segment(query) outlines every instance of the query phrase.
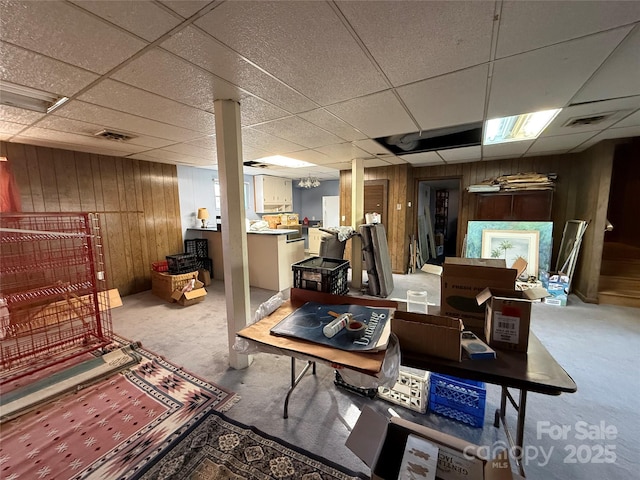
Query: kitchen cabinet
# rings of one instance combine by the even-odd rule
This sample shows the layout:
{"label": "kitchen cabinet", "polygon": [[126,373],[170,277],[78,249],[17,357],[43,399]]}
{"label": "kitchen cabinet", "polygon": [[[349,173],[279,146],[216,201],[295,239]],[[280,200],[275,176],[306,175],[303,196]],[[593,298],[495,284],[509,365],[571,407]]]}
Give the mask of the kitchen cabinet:
{"label": "kitchen cabinet", "polygon": [[292,211],[292,180],[290,179],[265,175],[255,175],[254,180],[255,204],[255,212],[260,213],[283,212]]}
{"label": "kitchen cabinet", "polygon": [[523,191],[502,193],[489,193],[477,194],[478,198],[476,208],[475,220],[502,220],[525,221],[551,221],[553,191],[549,190],[543,190],[541,191]]}

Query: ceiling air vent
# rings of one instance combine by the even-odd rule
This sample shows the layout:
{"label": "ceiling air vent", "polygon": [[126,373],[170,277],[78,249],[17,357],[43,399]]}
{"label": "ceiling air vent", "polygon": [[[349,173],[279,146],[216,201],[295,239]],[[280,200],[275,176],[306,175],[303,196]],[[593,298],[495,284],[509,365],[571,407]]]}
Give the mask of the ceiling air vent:
{"label": "ceiling air vent", "polygon": [[563,126],[568,127],[573,127],[597,124],[609,118],[617,112],[607,112],[581,117],[574,117],[568,120]]}
{"label": "ceiling air vent", "polygon": [[116,131],[104,129],[94,134],[95,136],[115,141],[124,142],[132,139],[137,137],[131,135],[120,132],[116,132]]}

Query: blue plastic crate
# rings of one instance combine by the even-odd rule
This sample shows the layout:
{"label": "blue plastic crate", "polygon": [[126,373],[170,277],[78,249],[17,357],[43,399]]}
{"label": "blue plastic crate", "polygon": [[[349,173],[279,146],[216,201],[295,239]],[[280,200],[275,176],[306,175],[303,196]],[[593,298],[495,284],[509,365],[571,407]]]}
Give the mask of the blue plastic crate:
{"label": "blue plastic crate", "polygon": [[462,379],[431,372],[430,377],[429,402],[429,411],[448,417],[475,427],[482,427],[484,423],[484,418],[486,402],[486,387],[484,382]]}

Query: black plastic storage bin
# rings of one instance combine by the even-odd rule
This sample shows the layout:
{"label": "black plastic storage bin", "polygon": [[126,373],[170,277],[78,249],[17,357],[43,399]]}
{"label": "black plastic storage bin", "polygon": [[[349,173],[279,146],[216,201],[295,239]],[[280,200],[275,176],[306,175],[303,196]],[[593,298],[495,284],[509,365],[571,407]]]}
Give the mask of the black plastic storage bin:
{"label": "black plastic storage bin", "polygon": [[213,279],[213,264],[212,259],[208,258],[197,258],[196,261],[198,270],[203,269],[208,270],[210,274],[210,278]]}
{"label": "black plastic storage bin", "polygon": [[208,239],[188,239],[184,241],[185,253],[189,253],[194,254],[199,258],[209,258],[208,249]]}
{"label": "black plastic storage bin", "polygon": [[293,276],[293,286],[296,288],[319,291],[332,294],[341,295],[348,293],[347,275],[350,261],[346,260],[322,257],[311,257],[311,258],[292,264]]}
{"label": "black plastic storage bin", "polygon": [[168,273],[172,275],[183,274],[193,272],[198,270],[198,267],[196,255],[189,253],[183,253],[179,254],[165,256],[168,264]]}

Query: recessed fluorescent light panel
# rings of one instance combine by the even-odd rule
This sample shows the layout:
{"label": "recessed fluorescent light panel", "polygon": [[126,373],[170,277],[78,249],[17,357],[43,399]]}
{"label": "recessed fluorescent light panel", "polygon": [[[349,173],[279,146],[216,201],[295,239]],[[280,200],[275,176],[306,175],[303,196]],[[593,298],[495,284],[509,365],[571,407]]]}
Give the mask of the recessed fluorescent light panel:
{"label": "recessed fluorescent light panel", "polygon": [[50,93],[23,86],[13,84],[4,81],[0,81],[0,104],[34,111],[42,113],[49,113],[68,101],[68,97],[60,97]]}
{"label": "recessed fluorescent light panel", "polygon": [[316,165],[308,162],[287,157],[278,155],[274,156],[266,157],[256,160],[259,162],[279,166],[283,167],[292,168],[311,167]]}
{"label": "recessed fluorescent light panel", "polygon": [[485,125],[483,144],[486,145],[518,141],[534,139],[538,137],[541,133],[552,121],[562,109],[549,110],[518,115],[488,120]]}

